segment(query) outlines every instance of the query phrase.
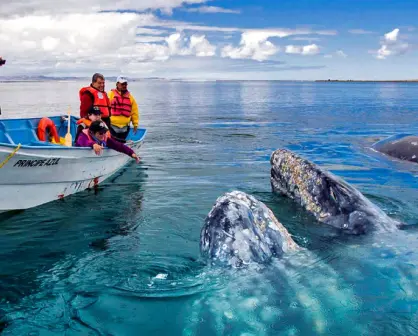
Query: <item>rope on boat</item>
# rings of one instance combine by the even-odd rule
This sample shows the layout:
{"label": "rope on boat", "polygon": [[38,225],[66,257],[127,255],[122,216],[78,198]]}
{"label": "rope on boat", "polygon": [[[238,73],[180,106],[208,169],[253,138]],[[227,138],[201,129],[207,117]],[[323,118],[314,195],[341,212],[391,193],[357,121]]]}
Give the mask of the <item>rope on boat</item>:
{"label": "rope on boat", "polygon": [[14,150],[14,151],[9,154],[6,158],[0,165],[0,169],[13,157],[20,148],[21,146],[20,142],[17,147]]}

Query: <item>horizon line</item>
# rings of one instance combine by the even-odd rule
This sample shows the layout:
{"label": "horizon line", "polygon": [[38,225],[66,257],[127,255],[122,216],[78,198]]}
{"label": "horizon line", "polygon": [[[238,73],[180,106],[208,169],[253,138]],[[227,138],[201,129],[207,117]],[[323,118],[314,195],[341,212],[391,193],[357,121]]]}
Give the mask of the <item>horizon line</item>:
{"label": "horizon line", "polygon": [[[131,81],[152,80],[177,81],[201,81],[224,82],[258,81],[294,82],[418,82],[418,79],[387,79],[383,80],[375,79],[219,79],[197,78],[185,78],[177,77],[171,78],[154,76],[156,77],[126,77]],[[11,75],[12,76],[0,76],[0,82],[7,82],[36,81],[36,82],[44,80],[91,80],[91,76],[55,76],[33,75],[34,76],[26,75],[19,75],[15,76]],[[117,76],[104,77],[107,80],[116,80]]]}

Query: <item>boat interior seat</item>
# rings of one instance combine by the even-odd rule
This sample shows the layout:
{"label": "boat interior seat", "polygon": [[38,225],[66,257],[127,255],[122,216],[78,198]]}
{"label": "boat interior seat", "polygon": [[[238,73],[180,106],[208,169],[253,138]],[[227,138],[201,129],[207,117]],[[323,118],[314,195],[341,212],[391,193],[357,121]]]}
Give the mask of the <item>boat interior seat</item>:
{"label": "boat interior seat", "polygon": [[15,145],[19,143],[27,145],[31,143],[33,141],[38,139],[36,135],[32,130],[24,129],[11,129],[7,131]]}
{"label": "boat interior seat", "polygon": [[4,123],[0,121],[0,142],[8,144],[15,144],[15,143],[12,138],[10,132],[9,134],[9,130]]}
{"label": "boat interior seat", "polygon": [[11,144],[13,143],[10,138],[11,137],[8,137],[6,133],[0,130],[0,142],[3,143]]}
{"label": "boat interior seat", "polygon": [[0,121],[0,142],[9,144],[16,145],[20,143],[23,145],[42,146],[57,146],[57,144],[41,141],[39,139],[36,132],[37,123],[34,123],[28,120],[26,123],[16,122],[8,122],[7,127],[6,124]]}
{"label": "boat interior seat", "polygon": [[30,122],[26,123],[9,123],[6,127],[6,123],[0,122],[0,142],[12,144],[17,144],[21,143],[23,145],[29,145],[33,143],[44,143],[40,142],[35,130]]}

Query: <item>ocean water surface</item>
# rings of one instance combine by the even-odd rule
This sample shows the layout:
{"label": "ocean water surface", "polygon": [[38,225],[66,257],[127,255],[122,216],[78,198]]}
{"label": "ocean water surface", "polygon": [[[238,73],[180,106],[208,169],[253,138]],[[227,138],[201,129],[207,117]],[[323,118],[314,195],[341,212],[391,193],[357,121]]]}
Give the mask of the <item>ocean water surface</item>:
{"label": "ocean water surface", "polygon": [[[0,214],[0,335],[316,335],[418,335],[418,206],[418,170],[416,165],[391,160],[370,150],[370,146],[376,141],[397,133],[418,133],[418,85],[410,83],[206,82],[143,81],[130,83],[129,87],[140,105],[140,125],[149,131],[139,154],[143,159],[139,165],[131,163],[100,186],[97,191],[87,191],[33,209]],[[290,200],[272,194],[269,180],[271,152],[282,147],[289,148],[338,175],[356,187],[391,216],[408,224],[408,229],[389,234],[375,234],[359,237],[338,236],[316,221]],[[295,256],[275,261],[270,265],[234,271],[207,267],[199,256],[199,235],[206,216],[219,196],[233,190],[241,190],[254,196],[268,205],[305,251]],[[0,83],[1,118],[66,114],[70,105],[73,113],[78,113],[78,90],[87,83],[78,81]],[[108,91],[114,84],[107,82]]]}

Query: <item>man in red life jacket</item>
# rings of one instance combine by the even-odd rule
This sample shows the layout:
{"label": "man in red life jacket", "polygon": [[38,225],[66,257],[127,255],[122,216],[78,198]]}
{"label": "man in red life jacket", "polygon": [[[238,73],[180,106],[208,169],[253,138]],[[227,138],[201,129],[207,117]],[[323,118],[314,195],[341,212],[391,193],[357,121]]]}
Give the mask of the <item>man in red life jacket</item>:
{"label": "man in red life jacket", "polygon": [[88,112],[92,110],[92,107],[99,107],[101,114],[101,119],[105,122],[108,127],[110,127],[110,102],[106,92],[105,91],[105,79],[103,75],[96,72],[92,77],[92,82],[90,86],[81,88],[79,92],[80,104],[80,118],[88,118]]}

